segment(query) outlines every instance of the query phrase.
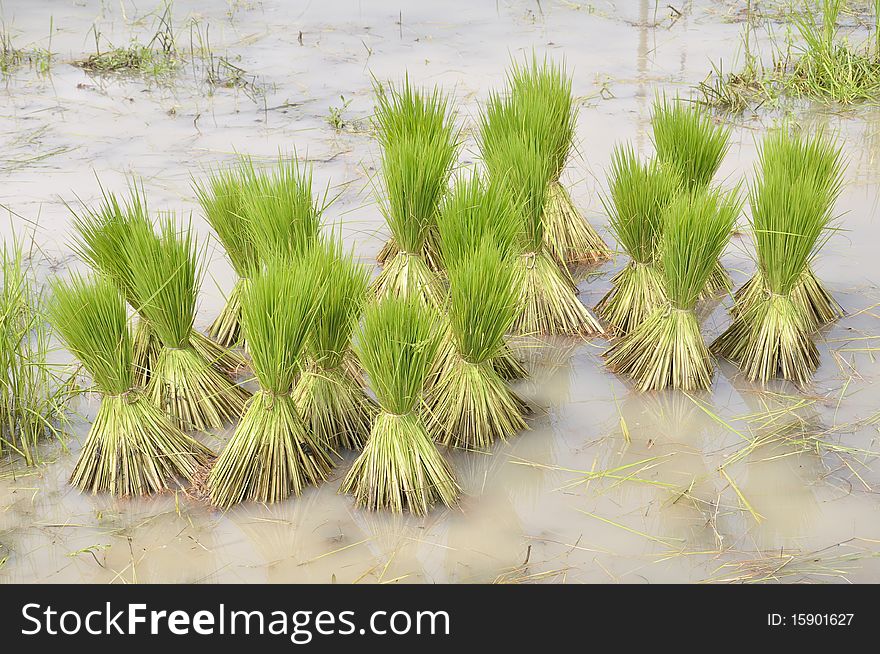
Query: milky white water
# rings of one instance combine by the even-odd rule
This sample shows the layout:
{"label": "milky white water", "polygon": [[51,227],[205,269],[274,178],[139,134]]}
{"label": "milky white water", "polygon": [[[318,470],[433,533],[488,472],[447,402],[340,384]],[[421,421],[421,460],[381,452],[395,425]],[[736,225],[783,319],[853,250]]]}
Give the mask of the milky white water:
{"label": "milky white water", "polygon": [[[813,106],[795,114],[806,127],[825,125],[841,133],[848,159],[847,184],[838,208],[845,216],[814,268],[850,314],[821,333],[822,364],[811,387],[801,391],[785,383],[762,389],[741,379],[732,365],[720,364],[710,393],[640,393],[601,366],[605,341],[556,341],[535,354],[535,376],[519,388],[538,408],[529,430],[488,454],[451,454],[464,493],[459,507],[419,518],[362,512],[336,490],[351,458],[341,464],[331,482],[275,506],[245,505],[221,514],[182,494],[127,500],[81,495],[66,483],[95,404],[85,401],[67,450],[47,446],[44,465],[30,471],[11,459],[0,472],[0,582],[561,582],[680,582],[709,580],[880,581],[880,465],[877,460],[880,364],[880,307],[877,202],[880,185],[880,109],[864,108],[848,113]],[[263,162],[294,150],[314,163],[315,185],[338,196],[328,214],[365,261],[372,261],[387,234],[371,188],[378,153],[365,127],[372,108],[371,77],[399,79],[407,70],[413,81],[452,88],[469,131],[487,90],[501,85],[509,58],[535,49],[567,60],[579,99],[578,148],[564,179],[587,217],[610,242],[599,198],[613,144],[629,139],[647,155],[650,102],[657,91],[688,93],[720,59],[729,68],[740,49],[742,2],[674,2],[681,16],[655,1],[536,2],[174,2],[178,46],[188,50],[193,18],[215,52],[246,71],[244,88],[211,87],[199,62],[163,80],[91,76],[70,63],[95,51],[92,25],[119,46],[151,30],[153,5],[86,1],[59,4],[6,0],[1,14],[18,47],[49,45],[56,55],[47,77],[23,65],[0,88],[0,202],[5,208],[4,235],[34,223],[46,276],[78,265],[69,250],[69,203],[96,201],[101,189],[124,190],[129,174],[142,180],[153,209],[190,215],[200,238],[210,237],[190,187],[191,176],[247,152]],[[732,184],[753,170],[757,139],[780,115],[763,112],[735,121],[732,148],[719,175]],[[234,279],[221,251],[213,244],[197,319],[203,329],[216,314]],[[722,260],[740,285],[753,269],[747,237],[735,236]],[[581,283],[581,299],[592,307],[626,259],[621,256]],[[785,420],[826,444],[816,449],[767,435]],[[730,299],[706,308],[705,335],[709,340],[725,327]],[[329,107],[343,107],[341,131],[328,124]],[[766,445],[741,451],[753,438],[766,438]],[[219,449],[226,435],[207,437]],[[472,143],[462,159],[474,160]]]}

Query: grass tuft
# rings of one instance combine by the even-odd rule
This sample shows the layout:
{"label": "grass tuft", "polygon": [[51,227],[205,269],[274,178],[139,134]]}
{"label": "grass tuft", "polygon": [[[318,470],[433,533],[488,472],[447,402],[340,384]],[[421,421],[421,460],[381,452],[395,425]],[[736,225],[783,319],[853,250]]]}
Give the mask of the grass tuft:
{"label": "grass tuft", "polygon": [[217,371],[209,360],[194,348],[193,325],[201,276],[201,256],[188,226],[179,232],[171,215],[163,217],[158,235],[153,232],[132,234],[128,263],[140,312],[163,346],[152,365],[147,391],[153,401],[177,421],[182,428],[204,429],[209,427],[220,428],[240,415],[249,393]]}
{"label": "grass tuft", "polygon": [[491,94],[482,116],[480,139],[485,157],[493,142],[511,133],[519,133],[524,138],[532,140],[549,168],[549,177],[542,217],[544,228],[542,235],[548,251],[562,263],[573,265],[596,262],[611,257],[611,252],[593,228],[584,219],[572,201],[568,192],[560,182],[560,177],[573,150],[577,113],[571,89],[571,80],[563,64],[558,64],[546,58],[540,61],[534,53],[530,59],[512,63],[507,76],[507,95]]}
{"label": "grass tuft", "polygon": [[332,237],[316,248],[313,264],[316,270],[319,282],[324,291],[319,299],[312,329],[306,345],[307,361],[293,391],[294,402],[308,429],[317,438],[337,451],[362,448],[366,441],[375,412],[375,405],[365,392],[354,353],[351,348],[352,333],[360,318],[366,299],[370,271],[354,261],[353,255],[343,253],[341,243]]}
{"label": "grass tuft", "polygon": [[630,375],[642,390],[658,390],[671,386],[686,390],[707,389],[711,385],[712,361],[702,337],[694,308],[719,255],[728,240],[741,205],[735,193],[724,195],[719,191],[702,190],[681,194],[665,210],[660,264],[668,301],[654,310],[642,324],[613,344],[606,353],[606,364],[612,371]]}
{"label": "grass tuft", "polygon": [[608,321],[613,331],[619,334],[626,334],[643,322],[654,309],[665,301],[662,273],[657,264],[663,228],[663,211],[681,190],[681,180],[675,169],[656,160],[642,162],[630,146],[619,146],[613,151],[609,181],[609,196],[603,200],[612,230],[631,260],[612,280],[612,287],[596,307],[597,312]]}
{"label": "grass tuft", "polygon": [[811,334],[828,319],[835,317],[838,306],[810,269],[810,263],[826,240],[842,178],[842,163],[839,147],[820,133],[809,137],[782,129],[767,135],[761,148],[757,180],[750,190],[751,224],[756,248],[758,272],[736,295],[732,325],[712,344],[715,351],[740,365],[749,379],[765,381],[778,376],[803,384],[808,382],[819,363],[819,355]]}
{"label": "grass tuft", "polygon": [[449,269],[449,300],[447,306],[453,340],[453,349],[443,360],[437,382],[432,386],[428,402],[429,427],[443,445],[471,449],[486,450],[497,440],[504,440],[527,427],[522,417],[526,405],[509,389],[493,367],[492,361],[504,347],[504,336],[519,309],[520,269],[514,265],[516,255],[504,252],[490,239],[485,239],[471,255],[456,262]]}
{"label": "grass tuft", "polygon": [[109,492],[117,496],[140,495],[165,490],[173,478],[180,477],[192,481],[213,455],[210,450],[185,434],[135,386],[132,366],[133,346],[124,299],[115,285],[105,277],[90,279],[76,276],[67,282],[55,282],[49,312],[53,325],[68,349],[78,358],[92,377],[96,389],[102,396],[101,404],[71,477],[71,483],[78,488],[96,493]]}
{"label": "grass tuft", "polygon": [[242,323],[260,390],[253,396],[241,421],[208,477],[208,487],[212,502],[225,509],[241,501],[278,502],[292,494],[299,495],[306,486],[325,481],[333,467],[333,451],[331,445],[307,428],[291,395],[301,364],[301,354],[314,321],[319,300],[325,290],[311,256],[291,263],[283,259],[272,261],[252,278],[242,302]]}
{"label": "grass tuft", "polygon": [[577,297],[576,288],[569,274],[561,270],[558,261],[545,249],[543,216],[549,181],[553,173],[549,159],[541,153],[541,145],[516,131],[498,132],[493,130],[485,133],[482,145],[485,161],[493,180],[505,184],[512,195],[520,212],[522,228],[517,266],[521,269],[523,303],[519,315],[515,318],[511,328],[514,333],[522,335],[593,335],[602,333],[602,328]]}
{"label": "grass tuft", "polygon": [[249,223],[246,218],[244,200],[257,181],[257,173],[250,158],[241,157],[234,166],[210,172],[208,179],[200,182],[193,181],[193,185],[205,216],[214,231],[228,258],[238,278],[221,312],[209,328],[209,335],[223,347],[232,347],[241,343],[240,314],[243,289],[259,264],[259,259]]}
{"label": "grass tuft", "polygon": [[414,297],[402,298],[392,297],[368,307],[356,340],[356,350],[380,405],[380,411],[373,424],[367,443],[343,481],[341,492],[353,494],[357,504],[372,510],[387,508],[398,513],[406,509],[416,514],[424,514],[438,501],[448,506],[455,502],[459,490],[451,469],[429,436],[421,413],[422,395],[426,379],[434,363],[442,335],[436,314]]}

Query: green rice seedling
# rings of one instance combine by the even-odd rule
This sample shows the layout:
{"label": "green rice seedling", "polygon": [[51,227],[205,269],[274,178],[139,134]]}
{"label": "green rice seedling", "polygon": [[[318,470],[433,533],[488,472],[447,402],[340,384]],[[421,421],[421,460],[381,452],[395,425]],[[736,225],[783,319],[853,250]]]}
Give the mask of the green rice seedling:
{"label": "green rice seedling", "polygon": [[62,439],[68,424],[66,405],[76,387],[72,377],[68,379],[50,362],[50,330],[46,319],[43,297],[32,267],[26,259],[23,243],[14,238],[3,244],[0,260],[2,283],[0,287],[0,455],[15,452],[30,466],[38,462],[38,446],[44,439]]}
{"label": "green rice seedling", "polygon": [[[670,100],[663,96],[655,100],[652,112],[652,136],[657,158],[660,162],[677,170],[685,188],[693,191],[706,188],[710,185],[729,149],[730,129],[714,121],[706,109],[695,103],[689,103],[678,98]],[[719,260],[714,267],[701,297],[709,297],[721,292],[729,292],[732,286],[730,278]]]}
{"label": "green rice seedling", "polygon": [[[75,233],[73,249],[93,270],[107,276],[117,284],[129,304],[138,314],[139,318],[134,331],[134,352],[135,384],[146,387],[154,363],[161,350],[161,342],[142,311],[142,300],[138,298],[128,256],[138,244],[155,237],[142,189],[134,187],[128,199],[121,202],[114,193],[104,192],[101,204],[97,209],[88,209],[80,213],[74,212],[73,222]],[[244,359],[236,353],[212,341],[197,331],[193,331],[191,341],[196,350],[220,372],[231,378],[244,366]]]}
{"label": "green rice seedling", "polygon": [[661,267],[668,301],[653,311],[644,322],[613,344],[606,354],[606,364],[612,371],[630,375],[642,390],[659,390],[670,386],[686,390],[707,389],[711,385],[712,361],[701,335],[694,307],[719,254],[727,242],[741,206],[737,192],[725,196],[721,191],[704,189],[682,193],[664,211],[664,225],[661,246]]}
{"label": "green rice seedling", "polygon": [[603,200],[613,232],[631,260],[612,280],[612,287],[595,308],[597,313],[607,320],[612,330],[621,335],[628,333],[643,322],[654,309],[666,302],[662,271],[658,265],[659,249],[663,228],[663,212],[668,205],[681,191],[681,181],[676,171],[654,159],[649,162],[642,162],[630,146],[619,146],[613,151],[609,181],[609,196]]}
{"label": "green rice seedling", "polygon": [[115,284],[106,277],[88,278],[76,276],[65,282],[55,282],[49,312],[52,323],[65,345],[91,375],[95,388],[101,395],[101,404],[71,477],[71,484],[84,491],[107,492],[117,496],[142,495],[165,490],[173,478],[180,477],[192,481],[213,456],[210,450],[182,432],[133,382],[133,343],[124,299]]}
{"label": "green rice seedling", "polygon": [[317,272],[319,283],[324,290],[318,302],[311,331],[306,344],[306,362],[293,390],[293,400],[310,434],[337,451],[362,448],[367,439],[375,412],[374,402],[366,393],[356,365],[356,358],[351,348],[352,333],[361,316],[366,299],[370,272],[355,261],[351,254],[343,254],[341,243],[332,236],[316,247],[312,264]]}
{"label": "green rice seedling", "polygon": [[250,158],[240,158],[234,166],[213,171],[205,181],[192,183],[206,218],[224,249],[237,278],[223,309],[211,325],[208,332],[211,338],[224,347],[232,347],[241,343],[240,315],[241,311],[241,297],[250,278],[259,265],[259,260],[249,224],[246,218],[243,203],[252,186],[257,184],[257,175]]}
{"label": "green rice seedling", "polygon": [[160,222],[160,233],[133,233],[127,258],[135,297],[139,300],[139,310],[163,346],[153,364],[146,389],[153,402],[176,420],[182,428],[205,429],[209,427],[218,428],[239,416],[249,395],[246,390],[217,371],[209,360],[196,350],[193,340],[193,324],[202,272],[201,257],[189,227],[179,230],[170,214]]}
{"label": "green rice seedling", "polygon": [[443,288],[437,273],[432,270],[424,255],[426,236],[429,230],[435,229],[440,202],[446,190],[458,150],[458,136],[450,120],[450,128],[437,136],[427,133],[401,134],[383,146],[381,166],[384,189],[382,207],[384,215],[398,248],[397,253],[389,260],[373,284],[373,290],[377,298],[396,296],[414,295],[430,306],[439,307],[443,300]]}
{"label": "green rice seedling", "polygon": [[269,172],[256,175],[254,182],[246,187],[247,191],[242,200],[242,210],[246,218],[257,258],[264,262],[279,257],[295,260],[307,253],[318,240],[323,212],[328,204],[327,193],[321,199],[313,196],[311,166],[300,163],[295,156],[288,159],[279,159],[278,165]]}
{"label": "green rice seedling", "polygon": [[[378,102],[372,123],[383,151],[401,138],[415,137],[438,143],[459,140],[460,134],[453,121],[450,99],[437,86],[430,90],[413,86],[406,76],[401,84],[385,86],[377,83],[373,87]],[[437,234],[432,215],[424,231],[424,241],[421,252],[431,271],[439,271]],[[376,259],[383,266],[394,259],[400,248],[393,231],[392,236],[385,242]]]}
{"label": "green rice seedling", "polygon": [[[769,170],[772,177],[784,177],[791,180],[802,179],[820,189],[819,198],[824,198],[827,208],[816,207],[812,209],[829,220],[833,215],[833,207],[842,189],[843,162],[841,148],[820,131],[812,136],[782,128],[767,136],[761,150],[761,170]],[[835,320],[843,315],[843,310],[811,268],[811,256],[791,292],[792,299],[802,310],[810,325],[815,329]],[[732,311],[734,315],[751,306],[753,302],[761,300],[767,292],[760,266],[756,273],[735,295],[736,302]]]}
{"label": "green rice seedling", "polygon": [[271,261],[251,279],[242,302],[242,323],[260,390],[253,396],[241,421],[208,477],[208,488],[212,502],[225,509],[240,501],[279,502],[291,494],[299,495],[306,486],[324,481],[333,468],[333,450],[328,442],[310,430],[300,414],[291,393],[301,366],[301,356],[322,295],[326,289],[312,255],[293,262],[283,259]]}
{"label": "green rice seedling", "polygon": [[833,205],[840,188],[839,153],[828,160],[836,162],[822,173],[805,169],[799,172],[796,165],[785,161],[785,153],[791,153],[794,142],[820,144],[823,136],[799,137],[782,130],[767,136],[762,147],[758,177],[750,192],[751,222],[756,250],[758,271],[743,293],[737,297],[731,326],[712,344],[718,354],[738,363],[750,380],[766,381],[779,376],[802,385],[808,382],[819,363],[819,354],[812,336],[819,324],[811,299],[819,296],[809,280],[815,278],[810,271],[810,262],[824,243],[833,217]]}
{"label": "green rice seedling", "polygon": [[518,312],[521,268],[515,265],[516,254],[500,249],[491,238],[484,238],[472,254],[455,262],[448,270],[449,284],[449,299],[446,308],[449,316],[453,338],[453,352],[445,358],[437,380],[431,388],[428,400],[429,427],[443,445],[486,451],[496,440],[505,440],[527,427],[522,417],[527,405],[509,389],[493,367],[492,360],[504,345],[503,337]]}
{"label": "green rice seedling", "polygon": [[[482,134],[482,153],[491,177],[496,182],[505,184],[515,199],[521,214],[522,236],[520,240],[518,266],[522,269],[521,310],[512,325],[512,332],[522,335],[593,335],[603,333],[601,326],[577,297],[577,289],[567,272],[563,272],[550,252],[545,248],[543,215],[549,184],[553,174],[552,163],[543,153],[543,145],[515,130],[500,131],[494,128]],[[484,125],[491,121],[484,118]]]}
{"label": "green rice seedling", "polygon": [[363,323],[355,340],[357,354],[366,371],[381,408],[373,424],[368,441],[343,481],[341,491],[353,495],[358,505],[374,510],[385,508],[401,513],[405,508],[416,514],[424,514],[438,501],[450,507],[456,500],[459,489],[451,469],[429,436],[422,414],[423,390],[443,335],[434,312],[411,295],[404,297],[390,297],[367,307]]}
{"label": "green rice seedling", "polygon": [[[557,64],[545,58],[541,60],[533,53],[531,59],[521,63],[513,62],[508,75],[509,98],[499,107],[510,115],[501,122],[514,121],[529,138],[534,139],[551,165],[551,178],[547,188],[543,217],[545,246],[552,255],[562,262],[571,265],[593,263],[610,258],[611,252],[598,234],[580,213],[560,179],[574,146],[577,112],[571,88],[571,78],[567,74],[564,64]],[[488,119],[493,119],[492,114],[485,114]]]}
{"label": "green rice seedling", "polygon": [[[499,182],[490,182],[475,169],[469,174],[462,174],[458,176],[450,192],[443,201],[437,223],[441,267],[447,270],[474,254],[484,240],[491,239],[505,256],[517,250],[522,238],[521,217],[514,200],[506,185]],[[491,359],[492,365],[503,379],[510,380],[526,378],[529,374],[523,363],[505,341]],[[441,346],[440,360],[454,351],[451,338]]]}

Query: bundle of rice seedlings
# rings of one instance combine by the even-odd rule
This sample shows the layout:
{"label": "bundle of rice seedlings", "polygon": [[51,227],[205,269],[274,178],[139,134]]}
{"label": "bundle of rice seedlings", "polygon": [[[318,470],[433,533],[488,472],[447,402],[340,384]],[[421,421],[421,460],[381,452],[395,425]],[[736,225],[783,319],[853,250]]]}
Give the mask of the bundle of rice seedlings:
{"label": "bundle of rice seedlings", "polygon": [[272,170],[256,175],[252,184],[248,185],[242,201],[242,211],[246,218],[257,258],[263,262],[280,257],[293,261],[308,253],[318,239],[321,227],[322,215],[328,204],[327,192],[320,199],[313,196],[311,166],[302,164],[294,156],[286,160],[282,158]]}
{"label": "bundle of rice seedlings", "polygon": [[681,190],[681,182],[676,172],[655,159],[643,164],[630,146],[621,146],[614,149],[609,178],[609,197],[603,200],[613,232],[631,260],[612,280],[612,287],[596,307],[597,313],[608,321],[612,329],[619,334],[626,334],[642,323],[654,309],[666,301],[662,272],[657,264],[658,253],[663,227],[663,211]]}
{"label": "bundle of rice seedlings", "polygon": [[[761,149],[761,170],[770,170],[773,177],[784,175],[789,180],[801,179],[817,188],[824,205],[813,208],[829,220],[842,187],[843,164],[841,148],[820,131],[811,136],[782,129],[768,135]],[[811,257],[791,292],[792,299],[799,306],[814,329],[836,320],[843,315],[843,310],[812,270]],[[736,292],[733,313],[738,313],[756,301],[760,301],[767,292],[760,267],[756,274]]]}
{"label": "bundle of rice seedlings", "polygon": [[368,307],[355,341],[357,354],[366,371],[380,406],[366,445],[342,483],[341,492],[352,493],[358,505],[375,510],[385,507],[400,513],[406,508],[417,514],[425,514],[437,500],[450,507],[455,501],[459,490],[451,469],[428,434],[421,412],[423,387],[432,365],[442,336],[435,314],[414,296],[389,298]]}
{"label": "bundle of rice seedlings", "polygon": [[301,363],[301,355],[324,288],[312,257],[304,257],[293,263],[282,259],[271,261],[251,279],[242,301],[242,324],[251,355],[253,368],[261,389],[253,396],[241,421],[208,477],[208,489],[213,503],[225,509],[240,501],[278,502],[292,494],[299,495],[308,484],[316,484],[326,479],[333,466],[333,451],[328,443],[309,430],[298,410],[291,395]]}
{"label": "bundle of rice seedlings", "polygon": [[438,307],[443,298],[443,291],[436,272],[436,253],[427,254],[429,234],[436,234],[436,223],[440,202],[447,189],[452,170],[457,158],[460,142],[459,131],[455,125],[447,97],[435,89],[432,94],[412,90],[412,101],[405,101],[394,95],[386,108],[381,106],[377,123],[381,147],[382,211],[397,248],[372,286],[378,298],[414,294],[430,305]]}
{"label": "bundle of rice seedlings", "polygon": [[[134,352],[135,384],[146,387],[154,363],[161,349],[161,342],[141,310],[142,300],[138,298],[129,261],[130,253],[136,252],[137,244],[155,237],[142,190],[134,186],[128,199],[121,202],[114,193],[104,192],[102,202],[96,210],[88,209],[81,213],[74,213],[73,223],[76,234],[73,249],[93,270],[106,276],[116,283],[129,304],[140,315],[134,333]],[[231,378],[244,366],[244,359],[236,353],[216,343],[194,330],[191,338],[193,346],[218,371]]]}
{"label": "bundle of rice seedlings", "polygon": [[456,262],[448,269],[449,285],[449,299],[446,307],[453,337],[453,353],[445,358],[438,379],[431,389],[428,401],[431,431],[443,445],[486,451],[496,440],[504,440],[527,427],[522,415],[527,407],[508,387],[490,363],[504,345],[503,337],[518,311],[521,269],[515,266],[515,255],[503,251],[489,238],[483,240],[471,255]]}
{"label": "bundle of rice seedlings", "polygon": [[737,298],[731,326],[712,344],[716,352],[741,366],[749,379],[765,381],[778,376],[803,384],[808,382],[819,363],[819,354],[812,337],[818,325],[806,288],[810,262],[825,241],[833,214],[834,200],[839,190],[839,167],[834,167],[833,182],[824,182],[809,174],[797,174],[790,166],[781,163],[779,149],[789,150],[793,137],[784,131],[767,137],[762,148],[758,179],[750,191],[751,221],[756,250],[758,271],[746,291]]}
{"label": "bundle of rice seedlings", "polygon": [[147,391],[151,399],[185,428],[204,429],[210,427],[219,428],[240,415],[250,393],[218,372],[206,358],[196,350],[193,338],[193,325],[201,276],[201,257],[188,226],[179,232],[170,214],[161,220],[159,233],[132,233],[128,262],[134,296],[138,299],[140,311],[163,346],[152,365]]}
{"label": "bundle of rice seedlings", "polygon": [[[437,221],[440,257],[443,267],[448,270],[474,254],[484,240],[489,239],[496,245],[504,256],[516,251],[522,237],[521,217],[513,198],[506,185],[484,179],[475,168],[469,175],[463,174],[458,176],[449,194],[444,198]],[[502,378],[507,380],[522,379],[529,375],[522,361],[503,340],[498,350],[491,358],[492,365]],[[451,339],[441,349],[441,358],[454,350]]]}
{"label": "bundle of rice seedlings", "polygon": [[508,77],[509,96],[506,105],[499,106],[509,115],[502,122],[513,121],[530,138],[534,139],[550,162],[551,176],[546,193],[546,201],[543,215],[545,247],[561,262],[572,265],[597,262],[611,257],[611,251],[575,206],[567,190],[559,180],[572,151],[577,120],[577,111],[571,89],[571,78],[567,75],[564,64],[559,65],[545,58],[541,61],[533,54],[530,61],[512,64]]}
{"label": "bundle of rice seedlings", "polygon": [[245,216],[243,201],[256,181],[256,172],[250,159],[242,158],[234,166],[212,172],[204,182],[194,182],[194,188],[206,218],[224,249],[237,278],[222,310],[209,328],[208,333],[216,342],[227,348],[241,344],[240,314],[241,310],[241,296],[251,276],[258,266],[259,261],[248,221]]}
{"label": "bundle of rice seedlings", "polygon": [[113,282],[103,276],[93,279],[75,276],[69,282],[55,282],[49,310],[52,323],[65,345],[91,375],[96,389],[102,396],[101,404],[71,477],[71,483],[82,490],[111,493],[117,496],[140,495],[165,490],[172,478],[181,477],[191,481],[213,456],[209,449],[183,433],[133,382],[133,344],[124,299]]}
{"label": "bundle of rice seedlings", "polygon": [[492,179],[496,182],[504,183],[515,198],[521,217],[522,235],[519,241],[519,260],[517,265],[522,269],[521,310],[515,318],[511,328],[513,332],[522,335],[593,335],[603,333],[601,326],[577,297],[577,289],[567,272],[563,272],[544,244],[544,228],[543,217],[549,185],[553,175],[552,161],[545,155],[541,144],[515,130],[504,131],[493,129],[482,134],[482,153]]}
{"label": "bundle of rice seedlings", "polygon": [[[458,139],[459,135],[453,124],[449,98],[436,87],[429,91],[411,85],[407,75],[401,84],[385,86],[377,83],[373,85],[377,100],[373,123],[378,139],[383,150],[402,137],[418,137],[430,141],[443,141],[449,138]],[[425,231],[424,240],[421,252],[430,269],[437,272],[440,268],[436,227],[430,219]],[[392,236],[385,243],[377,256],[378,262],[383,266],[392,260],[400,249],[392,230]]]}
{"label": "bundle of rice seedlings", "polygon": [[[722,124],[714,121],[710,113],[701,105],[684,101],[680,99],[669,100],[665,96],[655,99],[651,118],[653,140],[658,160],[678,171],[685,189],[695,191],[707,188],[712,181],[729,149],[730,129]],[[720,262],[716,261],[701,297],[709,297],[721,292],[729,292],[732,287],[732,281]]]}
{"label": "bundle of rice seedlings", "polygon": [[51,334],[46,318],[43,296],[32,262],[28,261],[23,242],[14,237],[10,242],[5,242],[0,253],[0,372],[0,456],[11,450],[22,457],[26,465],[33,465],[39,461],[38,445],[47,438],[60,439],[68,429],[67,402],[75,390],[74,377],[67,378],[51,363]]}
{"label": "bundle of rice seedlings", "polygon": [[319,282],[324,290],[318,301],[312,328],[306,344],[307,359],[293,391],[293,400],[310,434],[337,450],[362,448],[367,438],[375,411],[374,403],[366,393],[356,367],[350,363],[355,356],[351,348],[351,339],[354,328],[359,320],[365,303],[370,272],[354,261],[353,256],[343,254],[340,242],[332,237],[315,249],[313,260]]}
{"label": "bundle of rice seedlings", "polygon": [[660,262],[668,301],[654,310],[643,323],[613,344],[606,354],[606,364],[613,371],[630,375],[642,390],[655,390],[671,386],[687,390],[706,389],[711,385],[712,361],[702,337],[694,308],[714,264],[728,240],[740,208],[737,194],[724,195],[720,191],[705,189],[683,193],[665,209]]}

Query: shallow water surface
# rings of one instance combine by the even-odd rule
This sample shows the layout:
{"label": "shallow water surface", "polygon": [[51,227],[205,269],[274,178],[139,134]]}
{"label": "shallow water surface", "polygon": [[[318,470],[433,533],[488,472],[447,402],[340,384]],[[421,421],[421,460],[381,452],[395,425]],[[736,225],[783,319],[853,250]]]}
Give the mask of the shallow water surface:
{"label": "shallow water surface", "polygon": [[[537,409],[529,431],[485,454],[454,452],[451,457],[464,491],[460,506],[419,518],[362,512],[337,491],[349,457],[329,483],[275,506],[243,505],[221,514],[180,493],[155,498],[118,500],[79,494],[66,483],[95,404],[84,401],[68,448],[46,447],[46,464],[29,471],[11,460],[0,469],[0,582],[491,582],[880,581],[879,443],[880,259],[876,256],[880,117],[876,107],[849,112],[814,107],[797,110],[795,118],[809,129],[823,125],[840,133],[849,163],[839,226],[814,267],[849,314],[821,333],[822,364],[810,388],[753,386],[721,362],[710,393],[641,393],[602,368],[603,340],[549,343],[532,354],[535,376],[519,388]],[[190,216],[201,238],[210,236],[190,187],[191,178],[244,152],[268,163],[280,152],[295,152],[315,163],[315,184],[336,198],[328,214],[364,261],[372,261],[387,234],[372,193],[377,153],[366,128],[372,105],[371,79],[411,79],[453,88],[469,130],[489,89],[501,85],[509,58],[534,49],[567,60],[579,101],[578,152],[564,178],[588,219],[610,240],[599,197],[613,144],[627,139],[649,154],[648,118],[655,92],[688,94],[720,58],[730,64],[739,50],[741,2],[683,2],[678,17],[655,1],[430,3],[358,2],[174,2],[179,47],[189,48],[192,33],[208,33],[213,50],[246,72],[233,88],[208,84],[202,58],[166,78],[91,76],[71,63],[94,52],[92,26],[117,45],[150,31],[149,7],[87,1],[66,5],[4,1],[2,15],[18,46],[47,46],[51,18],[54,61],[48,76],[24,66],[6,78],[0,110],[0,202],[10,215],[2,234],[34,225],[46,276],[78,265],[68,248],[70,204],[95,202],[103,186],[121,191],[132,173],[142,180],[153,208]],[[757,138],[781,116],[767,112],[737,119],[721,176],[731,185],[753,170]],[[218,311],[234,280],[220,250],[213,243],[197,323],[204,328]],[[747,236],[737,235],[722,259],[740,285],[754,270]],[[626,257],[597,268],[581,283],[582,301],[594,306]],[[729,298],[704,308],[707,340],[724,329]],[[342,107],[343,128],[328,124],[329,109]],[[476,156],[470,142],[462,161]],[[221,448],[223,434],[208,439]]]}

